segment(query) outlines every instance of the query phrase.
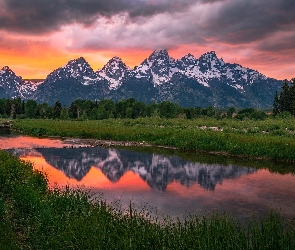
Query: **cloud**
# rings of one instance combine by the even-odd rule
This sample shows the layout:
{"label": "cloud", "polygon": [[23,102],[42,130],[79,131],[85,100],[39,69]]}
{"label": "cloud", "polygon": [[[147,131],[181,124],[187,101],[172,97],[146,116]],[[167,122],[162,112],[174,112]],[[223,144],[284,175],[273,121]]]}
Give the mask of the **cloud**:
{"label": "cloud", "polygon": [[[233,45],[248,44],[270,38],[283,31],[295,33],[295,1],[285,0],[271,0],[267,1],[261,0],[250,1],[246,0],[116,0],[103,1],[99,0],[21,0],[0,0],[0,29],[10,32],[32,35],[49,34],[57,34],[68,39],[66,47],[71,48],[97,49],[120,48],[142,48],[151,49],[160,47],[169,49],[185,44],[195,43],[199,45],[215,42],[220,42]],[[286,46],[292,47],[292,43],[286,41]],[[285,41],[276,42],[284,47]],[[267,47],[271,47],[270,42],[265,42]]]}
{"label": "cloud", "polygon": [[[294,54],[295,50],[295,32],[281,31],[282,32],[278,32],[272,36],[268,37],[268,38],[263,40],[257,44],[257,49],[267,52],[276,52],[281,53],[285,51],[290,54]],[[292,51],[293,49],[293,53],[289,53]]]}
{"label": "cloud", "polygon": [[[242,0],[230,0],[170,1],[166,0],[158,1],[138,1],[128,2],[119,1],[127,6],[129,2],[131,8],[122,12],[120,8],[110,9],[104,7],[105,13],[100,11],[104,16],[91,21],[91,26],[85,28],[83,21],[69,22],[61,28],[62,32],[67,31],[67,39],[72,40],[73,44],[69,48],[101,49],[116,48],[143,48],[152,49],[161,47],[164,48],[173,48],[185,44],[194,44],[202,45],[214,42],[218,43],[220,42],[237,46],[241,44],[249,44],[268,39],[282,32],[295,33],[295,3],[288,0],[271,0],[267,1],[259,0],[254,1]],[[289,41],[287,46],[292,46]],[[284,46],[284,40],[280,43]],[[179,7],[180,2],[183,6]]]}
{"label": "cloud", "polygon": [[218,4],[207,14],[203,24],[206,29],[207,36],[212,37],[220,41],[226,42],[234,44],[247,43],[265,38],[269,35],[282,30],[292,30],[295,32],[295,1],[282,0],[280,1],[275,0],[263,1],[230,0],[223,3]]}
{"label": "cloud", "polygon": [[101,0],[39,0],[0,0],[0,29],[10,30],[16,32],[35,34],[40,34],[58,30],[63,26],[75,23],[82,24],[86,26],[92,25],[98,18],[104,17],[108,18],[121,13],[128,13],[129,17],[132,19],[142,16],[152,16],[160,13],[173,12],[180,12],[197,2],[197,0],[139,0],[135,1],[131,0],[109,0],[107,1]]}

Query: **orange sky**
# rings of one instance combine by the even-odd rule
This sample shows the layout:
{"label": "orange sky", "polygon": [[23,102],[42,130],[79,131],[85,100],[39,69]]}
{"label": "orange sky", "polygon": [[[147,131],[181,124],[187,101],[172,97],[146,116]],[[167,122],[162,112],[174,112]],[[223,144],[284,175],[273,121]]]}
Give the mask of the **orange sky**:
{"label": "orange sky", "polygon": [[[70,60],[83,56],[95,71],[102,67],[114,56],[119,56],[128,66],[132,68],[138,65],[154,51],[150,50],[142,50],[136,49],[132,50],[120,51],[115,50],[111,51],[86,52],[74,52],[68,53],[51,47],[43,46],[37,46],[26,51],[18,51],[14,50],[10,51],[0,49],[1,58],[0,59],[0,68],[4,66],[9,66],[16,74],[24,79],[45,79],[47,75],[57,68],[65,65]],[[295,65],[289,65],[288,63],[284,63],[284,57],[278,58],[280,57],[275,58],[276,62],[279,66],[260,55],[259,54],[260,60],[252,60],[249,58],[235,54],[231,55],[226,53],[222,54],[217,52],[217,56],[230,63],[238,63],[246,67],[259,71],[269,77],[272,77],[278,79],[290,79],[295,77],[295,73],[294,71]],[[209,51],[209,48],[190,48],[190,50],[185,49],[192,46],[182,46],[181,48],[169,50],[169,55],[177,59],[188,53],[194,54],[196,58]]]}

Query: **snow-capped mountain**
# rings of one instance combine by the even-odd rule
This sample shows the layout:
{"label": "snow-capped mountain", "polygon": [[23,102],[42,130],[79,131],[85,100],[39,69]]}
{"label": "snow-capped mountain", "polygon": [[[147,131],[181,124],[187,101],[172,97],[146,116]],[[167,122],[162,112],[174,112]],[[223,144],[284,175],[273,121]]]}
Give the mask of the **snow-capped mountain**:
{"label": "snow-capped mountain", "polygon": [[160,85],[163,83],[169,82],[171,78],[171,76],[178,70],[174,70],[175,68],[175,61],[174,59],[169,57],[168,52],[165,50],[155,50],[149,57],[149,58],[144,60],[139,66],[135,68],[134,73],[134,77],[136,78],[140,78],[151,79],[154,85],[155,86]]}
{"label": "snow-capped mountain", "polygon": [[103,68],[97,71],[97,75],[109,82],[109,87],[111,90],[116,89],[122,84],[122,81],[124,77],[128,77],[128,76],[132,71],[132,69],[127,66],[122,60],[121,58],[117,57],[113,57]]}
{"label": "snow-capped mountain", "polygon": [[15,98],[19,97],[23,99],[26,99],[31,96],[32,93],[36,91],[37,87],[41,84],[40,82],[24,81],[21,77],[17,76],[16,75],[8,66],[4,66],[0,71],[0,97],[5,98]]}
{"label": "snow-capped mountain", "polygon": [[152,78],[153,82],[155,86],[169,82],[175,73],[179,73],[191,79],[197,80],[200,83],[209,88],[211,79],[224,79],[228,81],[228,85],[240,91],[244,91],[243,86],[245,84],[251,85],[255,80],[260,79],[266,80],[266,77],[258,72],[241,66],[237,64],[232,64],[226,63],[221,59],[217,58],[216,54],[214,51],[203,54],[198,60],[193,55],[189,54],[177,60],[169,56],[167,50],[157,50],[152,53],[153,54],[134,70],[136,79],[145,77],[147,79]]}
{"label": "snow-capped mountain", "polygon": [[43,84],[42,83],[31,97],[39,102],[45,102],[53,105],[56,101],[60,101],[64,104],[69,105],[76,99],[85,99],[98,100],[102,99],[106,95],[105,91],[109,90],[108,86],[108,82],[103,79],[94,71],[86,60],[82,57],[74,60],[69,61],[66,65],[55,70],[47,76]]}
{"label": "snow-capped mountain", "polygon": [[89,99],[93,100],[110,99],[116,101],[131,98],[148,103],[153,102],[171,101],[179,104],[184,107],[191,106],[207,107],[210,105],[216,107],[272,107],[275,91],[280,91],[283,82],[275,79],[269,78],[255,70],[250,69],[237,64],[226,63],[222,58],[218,58],[214,51],[206,53],[197,58],[190,53],[177,60],[169,56],[167,50],[156,50],[138,66],[133,69],[129,68],[119,57],[114,57],[102,68],[95,72],[83,57],[70,61],[64,66],[57,69],[50,73],[42,84],[27,84],[20,78],[11,73],[8,68],[3,68],[0,72],[0,95],[11,98],[18,96],[24,99],[35,99],[39,102],[45,102],[52,104],[58,100],[67,106],[77,99]]}
{"label": "snow-capped mountain", "polygon": [[46,81],[53,81],[73,78],[80,82],[83,85],[89,85],[94,83],[99,80],[102,80],[93,70],[87,61],[82,57],[80,57],[80,58],[69,61],[66,65],[55,70],[51,73],[50,73],[46,79]]}

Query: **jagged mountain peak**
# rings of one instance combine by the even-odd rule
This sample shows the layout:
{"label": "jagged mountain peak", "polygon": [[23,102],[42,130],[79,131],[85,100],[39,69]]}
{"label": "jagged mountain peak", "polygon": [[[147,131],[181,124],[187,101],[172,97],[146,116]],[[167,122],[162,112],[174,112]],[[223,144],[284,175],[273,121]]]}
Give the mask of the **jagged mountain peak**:
{"label": "jagged mountain peak", "polygon": [[75,68],[81,71],[83,71],[83,68],[85,68],[89,69],[93,71],[93,70],[89,64],[85,59],[84,57],[79,57],[79,58],[71,60],[62,68],[68,68],[70,67]]}
{"label": "jagged mountain peak", "polygon": [[196,57],[190,53],[187,54],[180,59],[184,59],[195,60],[196,58]]}
{"label": "jagged mountain peak", "polygon": [[121,68],[125,70],[131,70],[131,68],[126,65],[120,57],[114,56],[116,57],[111,58],[107,63],[102,69],[102,70],[105,69],[112,67],[115,70],[119,70],[117,69]]}
{"label": "jagged mountain peak", "polygon": [[16,75],[14,71],[7,66],[4,66],[0,71],[0,76],[2,79],[3,82],[5,78],[6,79],[13,79],[17,82],[19,82],[19,83],[23,81],[22,78],[22,77]]}
{"label": "jagged mountain peak", "polygon": [[75,79],[80,82],[81,82],[82,85],[88,85],[93,83],[97,80],[100,80],[89,64],[85,59],[84,57],[79,57],[79,58],[71,60],[64,66],[57,69],[51,73],[50,73],[46,79],[46,81],[55,81],[63,79],[68,79],[70,78]]}
{"label": "jagged mountain peak", "polygon": [[156,50],[149,56],[148,61],[152,62],[162,60],[170,62],[169,61],[169,56],[168,51],[164,49],[159,49],[161,50]]}
{"label": "jagged mountain peak", "polygon": [[184,56],[179,60],[177,61],[183,61],[181,62],[192,64],[196,64],[197,60],[198,61],[196,57],[193,55],[189,53],[188,54]]}
{"label": "jagged mountain peak", "polygon": [[218,59],[215,51],[209,51],[211,52],[207,52],[200,56],[202,57],[199,58],[210,59]]}
{"label": "jagged mountain peak", "polygon": [[87,63],[87,62],[84,57],[80,57],[69,61],[68,64],[73,63]]}
{"label": "jagged mountain peak", "polygon": [[137,67],[134,70],[134,74],[135,78],[137,78],[152,79],[154,86],[160,85],[169,81],[171,77],[175,72],[174,68],[175,66],[175,62],[174,58],[169,57],[168,51],[164,49],[159,49],[161,50],[156,50],[146,59]]}
{"label": "jagged mountain peak", "polygon": [[[5,66],[0,70],[0,74],[5,77],[17,77],[13,70],[8,67],[9,66]],[[19,77],[20,79],[22,78],[20,77]]]}
{"label": "jagged mountain peak", "polygon": [[154,52],[150,55],[168,55],[168,51],[165,49],[156,49],[158,50],[154,50]]}
{"label": "jagged mountain peak", "polygon": [[22,77],[16,75],[8,66],[4,66],[0,71],[0,88],[4,88],[4,89],[6,93],[7,97],[13,98],[20,97],[23,99],[26,99],[31,96],[31,95],[36,89],[38,85],[33,83],[28,83],[23,80]]}
{"label": "jagged mountain peak", "polygon": [[109,61],[109,62],[112,61],[122,62],[122,59],[120,58],[121,57],[116,56],[112,57]]}
{"label": "jagged mountain peak", "polygon": [[99,77],[108,81],[109,83],[109,89],[116,89],[122,84],[122,80],[132,69],[127,66],[122,60],[120,57],[114,56],[116,57],[111,58],[104,67],[96,72]]}
{"label": "jagged mountain peak", "polygon": [[5,66],[0,70],[3,71],[9,71],[10,69],[10,71],[12,70],[8,67],[10,66]]}

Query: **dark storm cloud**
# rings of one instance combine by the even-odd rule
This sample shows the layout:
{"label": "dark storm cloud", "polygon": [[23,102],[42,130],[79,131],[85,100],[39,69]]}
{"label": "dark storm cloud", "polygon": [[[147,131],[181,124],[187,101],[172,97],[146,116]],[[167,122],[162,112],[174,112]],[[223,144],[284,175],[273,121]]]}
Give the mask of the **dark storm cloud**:
{"label": "dark storm cloud", "polygon": [[131,18],[135,18],[139,16],[151,16],[160,13],[182,11],[197,1],[193,0],[121,0],[48,0],[0,0],[0,29],[12,30],[13,31],[25,33],[44,33],[58,29],[63,25],[74,23],[77,23],[85,25],[91,25],[93,21],[100,17],[109,17],[121,13],[128,13]]}
{"label": "dark storm cloud", "polygon": [[203,32],[209,37],[215,37],[215,39],[235,44],[246,43],[262,39],[273,33],[280,31],[291,31],[295,32],[295,1],[285,0],[267,0],[269,1],[261,0],[252,1],[244,0],[229,0],[220,5],[218,9],[207,16],[204,26]]}
{"label": "dark storm cloud", "polygon": [[281,34],[279,34],[271,38],[272,39],[267,39],[262,41],[257,45],[257,49],[261,50],[262,51],[270,51],[275,52],[282,53],[285,51],[290,53],[292,49],[294,54],[295,50],[295,32],[291,33],[286,33],[288,32]]}
{"label": "dark storm cloud", "polygon": [[[289,0],[186,0],[0,0],[0,29],[10,32],[11,31],[30,34],[42,34],[57,31],[63,26],[73,24],[79,24],[90,27],[100,18],[110,19],[118,14],[123,14],[126,23],[122,23],[120,29],[115,29],[117,36],[104,31],[104,27],[100,29],[96,37],[92,36],[93,43],[100,47],[98,35],[106,40],[125,40],[134,45],[139,41],[138,46],[142,46],[142,40],[145,44],[147,39],[152,39],[154,43],[157,37],[157,46],[166,45],[170,42],[174,46],[194,43],[203,44],[209,41],[221,42],[229,44],[246,44],[271,38],[275,33],[282,32],[295,33],[295,0]],[[265,42],[267,48],[284,45],[284,41],[275,43]],[[164,14],[160,18],[155,18],[158,14]],[[85,41],[85,46],[89,45],[89,41]],[[292,47],[292,43],[288,42],[288,46]],[[115,43],[109,43],[111,47]],[[129,27],[130,23],[135,25]],[[103,22],[98,23],[103,26]]]}

